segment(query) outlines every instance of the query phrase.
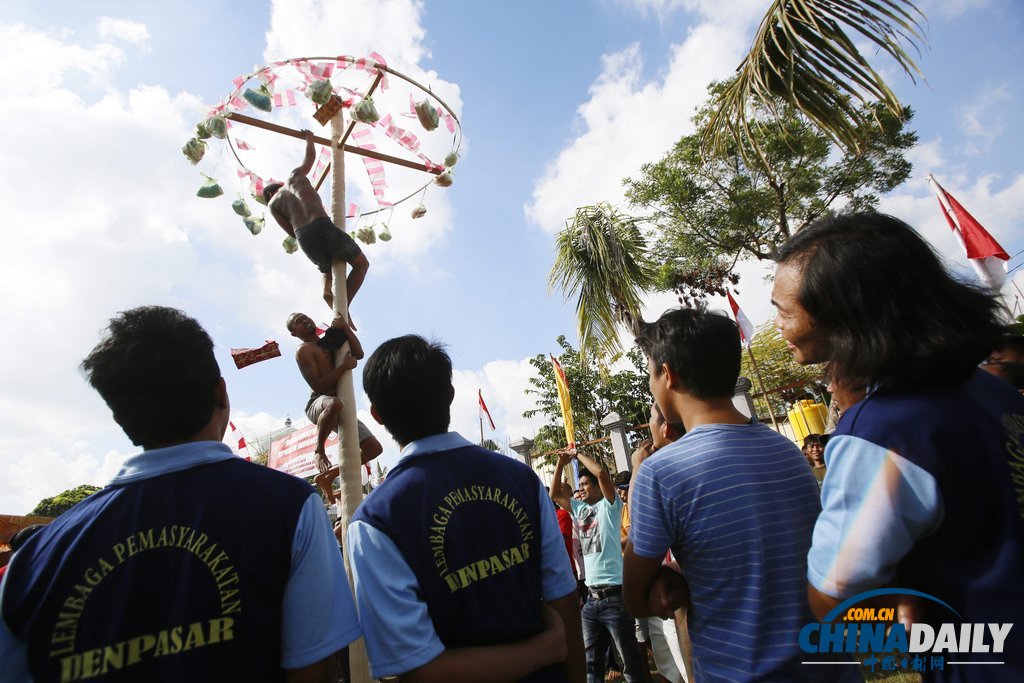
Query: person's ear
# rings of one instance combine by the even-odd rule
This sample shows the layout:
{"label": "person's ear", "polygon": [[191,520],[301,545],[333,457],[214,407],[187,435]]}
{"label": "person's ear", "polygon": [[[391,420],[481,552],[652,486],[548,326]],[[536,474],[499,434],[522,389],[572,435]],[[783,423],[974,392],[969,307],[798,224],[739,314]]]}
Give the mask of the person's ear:
{"label": "person's ear", "polygon": [[215,406],[220,409],[230,411],[230,404],[228,394],[226,388],[226,380],[221,376],[216,382],[214,390],[215,394],[214,396]]}
{"label": "person's ear", "polygon": [[679,375],[672,370],[668,363],[663,363],[661,367],[662,372],[658,379],[666,381],[667,388],[679,390],[680,384],[680,380]]}
{"label": "person's ear", "polygon": [[383,425],[383,420],[382,420],[376,407],[371,404],[370,407],[370,413],[371,415],[377,423]]}
{"label": "person's ear", "polygon": [[453,403],[455,395],[455,389],[453,385],[449,385],[449,395],[448,404],[449,406]]}

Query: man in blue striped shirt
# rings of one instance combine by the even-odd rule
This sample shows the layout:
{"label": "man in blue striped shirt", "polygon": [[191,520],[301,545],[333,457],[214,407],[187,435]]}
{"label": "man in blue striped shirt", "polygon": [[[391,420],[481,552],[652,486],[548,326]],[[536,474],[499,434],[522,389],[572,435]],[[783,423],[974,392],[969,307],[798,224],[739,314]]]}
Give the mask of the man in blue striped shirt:
{"label": "man in blue striped shirt", "polygon": [[[801,627],[813,620],[805,594],[806,557],[815,520],[820,508],[816,483],[797,445],[763,425],[753,423],[733,406],[732,398],[740,367],[740,341],[736,325],[724,315],[693,309],[670,310],[643,332],[637,340],[648,357],[651,391],[666,420],[685,424],[686,436],[652,454],[635,473],[631,493],[632,526],[624,560],[624,598],[633,615],[671,617],[671,610],[651,600],[652,590],[669,584],[675,602],[667,607],[687,606],[695,677],[699,681],[812,680],[818,675],[837,681],[856,670],[803,664],[797,638]],[[683,578],[661,565],[669,548],[679,563]]]}

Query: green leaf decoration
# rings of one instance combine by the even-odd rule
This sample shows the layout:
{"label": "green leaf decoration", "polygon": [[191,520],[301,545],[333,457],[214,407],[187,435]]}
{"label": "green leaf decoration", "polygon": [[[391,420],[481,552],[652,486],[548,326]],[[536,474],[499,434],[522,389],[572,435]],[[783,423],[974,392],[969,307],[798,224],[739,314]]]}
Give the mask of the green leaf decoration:
{"label": "green leaf decoration", "polygon": [[200,124],[211,135],[219,139],[225,139],[227,135],[227,128],[226,117],[219,115],[215,115],[208,118]]}
{"label": "green leaf decoration", "polygon": [[198,138],[191,138],[182,148],[183,153],[193,165],[199,164],[204,155],[208,145],[202,140]]}
{"label": "green leaf decoration", "polygon": [[[243,222],[246,227],[254,236],[259,234],[265,226],[265,218],[261,217],[258,218],[250,216],[243,218]],[[286,245],[285,249],[288,250]]]}
{"label": "green leaf decoration", "polygon": [[317,80],[309,84],[305,93],[308,98],[318,105],[322,105],[326,103],[334,93],[332,84],[329,79]]}
{"label": "green leaf decoration", "polygon": [[243,218],[251,216],[251,211],[243,198],[240,197],[232,202],[232,208],[235,213]]}
{"label": "green leaf decoration", "polygon": [[353,120],[366,124],[374,124],[380,119],[379,115],[371,97],[365,97],[352,107],[351,114]]}
{"label": "green leaf decoration", "polygon": [[265,84],[260,86],[258,90],[247,88],[243,93],[242,97],[254,107],[262,111],[268,112],[272,111],[273,106],[269,90]]}
{"label": "green leaf decoration", "polygon": [[202,174],[206,179],[197,191],[197,196],[204,198],[214,198],[224,194],[223,190],[213,177]]}
{"label": "green leaf decoration", "polygon": [[419,121],[425,130],[432,131],[438,127],[439,123],[439,116],[437,110],[427,98],[414,104],[414,110]]}

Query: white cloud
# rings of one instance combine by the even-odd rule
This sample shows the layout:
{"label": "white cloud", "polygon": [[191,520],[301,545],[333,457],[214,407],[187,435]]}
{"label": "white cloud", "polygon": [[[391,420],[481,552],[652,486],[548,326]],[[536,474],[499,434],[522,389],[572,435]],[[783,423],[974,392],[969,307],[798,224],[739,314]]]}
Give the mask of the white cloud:
{"label": "white cloud", "polygon": [[131,20],[108,17],[101,17],[98,21],[98,29],[100,37],[105,40],[119,40],[143,49],[148,49],[150,34],[145,24]]}
{"label": "white cloud", "polygon": [[983,93],[974,98],[971,103],[960,107],[958,113],[958,124],[968,138],[967,153],[977,154],[989,151],[993,143],[1004,134],[1005,109],[1000,106],[1012,99],[1008,83],[1000,86],[984,88]]}
{"label": "white cloud", "polygon": [[956,17],[965,13],[983,9],[991,5],[991,0],[925,0],[918,6],[925,16],[929,16],[938,15],[945,19],[951,19]]}
{"label": "white cloud", "polygon": [[602,73],[590,88],[590,99],[577,109],[583,132],[558,153],[535,185],[531,201],[525,208],[527,218],[552,234],[563,228],[565,220],[573,215],[576,207],[603,201],[621,204],[624,196],[621,182],[624,177],[637,175],[642,164],[657,161],[679,137],[694,130],[690,120],[697,106],[707,99],[707,83],[730,76],[748,46],[747,27],[759,15],[751,2],[738,13],[727,15],[729,23],[707,22],[696,26],[682,43],[672,47],[667,67],[660,81],[644,81],[642,77],[644,56],[639,43],[604,57]]}
{"label": "white cloud", "polygon": [[[50,102],[55,105],[64,103],[74,107],[76,96],[67,91],[53,92],[57,88],[65,84],[70,73],[79,72],[87,76],[89,85],[105,84],[113,71],[124,59],[123,50],[107,43],[86,47],[68,42],[71,31],[40,31],[21,24],[0,24],[0,92],[4,92],[4,99],[10,98],[17,101],[37,95],[60,96],[61,102]],[[4,116],[11,117],[15,112],[9,112]]]}

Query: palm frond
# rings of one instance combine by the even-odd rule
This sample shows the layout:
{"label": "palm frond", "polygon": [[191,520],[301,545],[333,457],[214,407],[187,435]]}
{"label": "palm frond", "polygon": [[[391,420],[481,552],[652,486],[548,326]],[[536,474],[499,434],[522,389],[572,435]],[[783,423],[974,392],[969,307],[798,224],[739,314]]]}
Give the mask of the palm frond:
{"label": "palm frond", "polygon": [[555,258],[549,277],[549,293],[555,289],[561,290],[566,299],[577,294],[576,315],[581,352],[596,352],[598,356],[608,356],[622,349],[618,339],[619,324],[625,320],[640,321],[641,294],[654,284],[655,270],[648,257],[645,240],[635,221],[607,204],[577,208],[576,215],[556,237]]}
{"label": "palm frond", "polygon": [[863,126],[867,123],[861,106],[878,101],[894,115],[901,116],[903,107],[881,75],[873,68],[844,30],[844,26],[893,59],[913,81],[922,74],[904,45],[920,53],[920,46],[926,42],[920,19],[924,17],[911,0],[775,0],[762,21],[750,50],[737,71],[737,78],[720,96],[710,123],[701,142],[705,154],[724,148],[728,140],[749,137],[751,108],[758,106],[773,109],[776,97],[793,106],[845,148],[859,151]]}

